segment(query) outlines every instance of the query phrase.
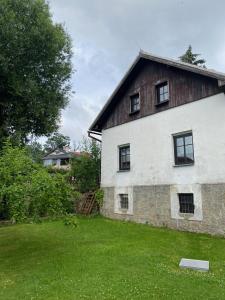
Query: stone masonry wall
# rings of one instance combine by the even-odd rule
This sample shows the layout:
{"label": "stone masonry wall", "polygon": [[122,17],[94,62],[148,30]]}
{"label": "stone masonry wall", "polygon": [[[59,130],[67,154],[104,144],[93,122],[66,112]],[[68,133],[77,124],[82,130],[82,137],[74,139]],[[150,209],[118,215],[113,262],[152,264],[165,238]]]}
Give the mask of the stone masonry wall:
{"label": "stone masonry wall", "polygon": [[103,215],[114,219],[129,220],[140,223],[146,223],[155,226],[166,226],[175,229],[196,232],[203,232],[205,233],[225,235],[225,184],[202,184],[201,188],[203,221],[191,221],[186,218],[182,219],[171,219],[171,202],[170,185],[144,186],[133,186],[133,214],[129,215],[120,213],[114,213],[115,193],[115,187],[107,187],[103,188],[105,193],[104,196],[104,204],[102,210]]}

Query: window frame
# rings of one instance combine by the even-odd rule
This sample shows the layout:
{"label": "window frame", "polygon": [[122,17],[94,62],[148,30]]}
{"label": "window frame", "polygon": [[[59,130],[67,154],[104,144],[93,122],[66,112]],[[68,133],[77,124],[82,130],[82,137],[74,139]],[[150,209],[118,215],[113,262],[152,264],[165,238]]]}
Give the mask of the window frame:
{"label": "window frame", "polygon": [[[130,144],[126,144],[118,146],[119,154],[119,172],[130,171]],[[123,167],[122,164],[122,153],[121,153],[123,149],[126,149],[124,148],[129,148],[129,165],[128,167]],[[126,164],[128,161],[125,161]],[[124,155],[127,156],[127,155],[128,154]]]}
{"label": "window frame", "polygon": [[[129,96],[130,100],[130,110],[129,114],[131,115],[139,112],[141,107],[141,105],[140,92],[138,91],[133,93]],[[132,98],[133,100],[138,94],[139,104],[139,108],[135,110],[133,110]]]}
{"label": "window frame", "polygon": [[[179,213],[182,214],[191,214],[193,215],[195,211],[194,196],[194,194],[192,193],[178,193],[179,207]],[[191,200],[189,204],[187,200]],[[187,198],[190,197],[190,199]]]}
{"label": "window frame", "polygon": [[129,208],[129,195],[125,193],[121,193],[120,195],[119,193],[120,205],[121,206],[119,206],[121,210],[128,210]]}
{"label": "window frame", "polygon": [[[188,132],[183,132],[176,134],[173,135],[173,139],[174,155],[174,166],[187,166],[194,165],[195,161],[194,150],[193,133],[192,131],[186,131]],[[191,145],[192,147],[193,160],[192,162],[188,162],[188,158],[186,155],[186,146],[190,146]],[[178,155],[177,148],[179,147],[183,147],[184,151],[184,162],[179,162],[177,153]],[[192,144],[187,144],[185,142],[185,138],[189,136],[193,137],[192,138]],[[183,138],[183,145],[181,146],[177,146],[177,139],[179,138]]]}
{"label": "window frame", "polygon": [[[170,99],[170,91],[169,80],[162,80],[158,82],[155,85],[155,93],[156,97],[155,95],[156,100],[155,101],[155,105],[158,106],[168,103]],[[167,90],[168,98],[162,101],[160,101],[160,92],[159,94],[160,88],[162,87],[167,86]],[[165,94],[164,92],[163,94]]]}

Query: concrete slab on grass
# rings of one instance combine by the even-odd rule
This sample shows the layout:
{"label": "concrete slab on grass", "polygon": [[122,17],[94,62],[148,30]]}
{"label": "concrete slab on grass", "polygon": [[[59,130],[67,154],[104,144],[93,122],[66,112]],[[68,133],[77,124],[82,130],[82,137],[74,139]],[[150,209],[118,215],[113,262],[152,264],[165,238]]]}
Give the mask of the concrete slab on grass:
{"label": "concrete slab on grass", "polygon": [[182,258],[179,264],[180,268],[188,268],[201,271],[205,271],[205,272],[209,271],[209,261],[198,260]]}

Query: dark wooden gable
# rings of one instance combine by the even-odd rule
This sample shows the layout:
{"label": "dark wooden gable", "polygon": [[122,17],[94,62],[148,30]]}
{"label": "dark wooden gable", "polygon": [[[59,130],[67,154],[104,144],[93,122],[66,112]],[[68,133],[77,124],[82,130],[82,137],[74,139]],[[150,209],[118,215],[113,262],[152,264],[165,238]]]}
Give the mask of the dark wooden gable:
{"label": "dark wooden gable", "polygon": [[[104,129],[112,127],[146,116],[153,114],[181,105],[201,99],[222,92],[218,86],[218,80],[213,78],[208,77],[184,70],[162,64],[152,61],[142,60],[137,66],[120,89],[107,111],[100,127]],[[156,86],[158,83],[168,81],[169,85],[169,102],[160,105],[156,105]],[[141,104],[139,113],[134,114],[130,114],[130,96],[138,92],[140,93],[140,100]]]}

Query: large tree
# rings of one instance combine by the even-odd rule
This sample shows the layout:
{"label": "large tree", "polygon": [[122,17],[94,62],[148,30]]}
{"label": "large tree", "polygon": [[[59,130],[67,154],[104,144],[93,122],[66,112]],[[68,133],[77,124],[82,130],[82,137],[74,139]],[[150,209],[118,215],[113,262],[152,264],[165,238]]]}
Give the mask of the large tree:
{"label": "large tree", "polygon": [[46,152],[50,152],[56,149],[62,149],[66,146],[70,147],[70,137],[69,137],[57,132],[55,132],[49,137],[44,145],[44,151]]}
{"label": "large tree", "polygon": [[56,130],[60,112],[67,104],[70,90],[70,78],[72,70],[71,59],[72,52],[70,38],[61,24],[53,23],[48,4],[43,0],[0,0],[0,148],[1,142],[5,137],[15,135],[20,136],[22,141],[25,141],[29,135],[39,136],[51,133]]}
{"label": "large tree", "polygon": [[200,54],[194,53],[192,51],[192,47],[190,44],[189,46],[185,53],[181,56],[178,58],[183,62],[188,63],[203,67],[205,68],[205,62],[207,62],[203,59],[199,59],[197,58],[201,55]]}

